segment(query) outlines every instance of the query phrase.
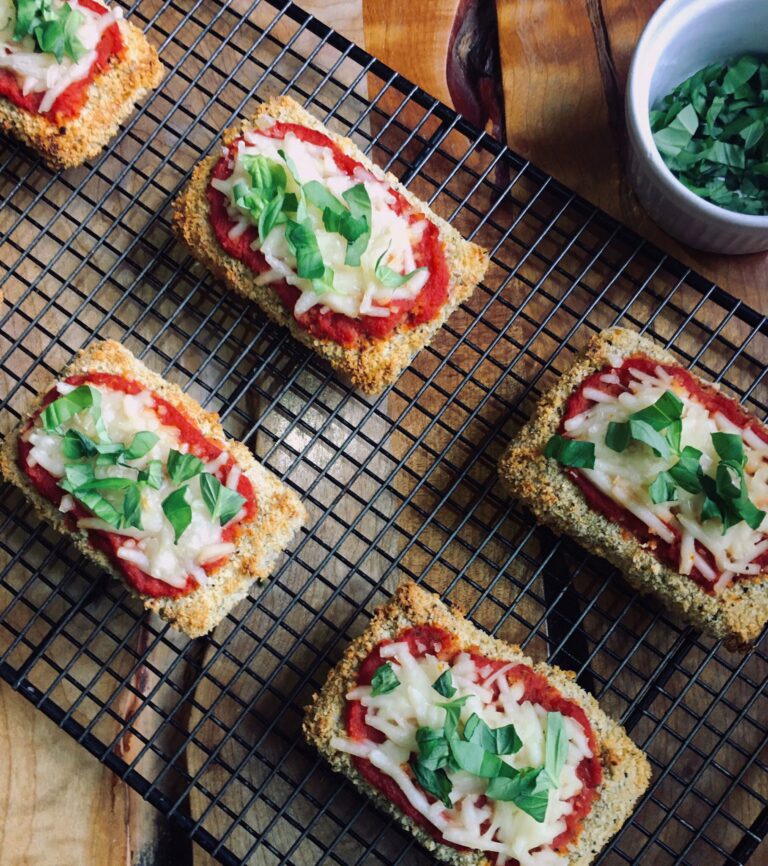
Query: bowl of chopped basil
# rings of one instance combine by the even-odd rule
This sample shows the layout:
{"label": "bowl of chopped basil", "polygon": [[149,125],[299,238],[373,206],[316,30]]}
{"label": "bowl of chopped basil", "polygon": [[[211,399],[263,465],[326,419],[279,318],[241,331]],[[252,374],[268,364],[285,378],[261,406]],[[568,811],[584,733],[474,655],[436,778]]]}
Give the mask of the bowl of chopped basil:
{"label": "bowl of chopped basil", "polygon": [[630,144],[629,173],[639,199],[652,218],[673,236],[696,248],[725,253],[749,253],[768,249],[768,0],[666,0],[651,18],[636,47],[627,82],[626,113]]}

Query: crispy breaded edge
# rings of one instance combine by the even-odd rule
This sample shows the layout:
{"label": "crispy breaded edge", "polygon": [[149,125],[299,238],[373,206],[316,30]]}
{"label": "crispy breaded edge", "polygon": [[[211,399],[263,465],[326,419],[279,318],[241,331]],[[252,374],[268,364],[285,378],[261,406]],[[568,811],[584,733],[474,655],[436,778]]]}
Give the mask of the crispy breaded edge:
{"label": "crispy breaded edge", "polygon": [[575,675],[544,663],[535,664],[516,646],[491,637],[449,608],[435,595],[408,581],[401,584],[389,602],[378,609],[366,631],[351,643],[340,661],[330,673],[320,693],[313,695],[312,702],[307,708],[303,726],[304,735],[336,771],[345,775],[358,789],[391,815],[438,859],[456,866],[492,866],[480,852],[462,852],[438,842],[365,781],[355,767],[350,755],[330,746],[333,736],[346,736],[345,719],[346,694],[356,683],[359,667],[368,654],[384,639],[393,638],[404,629],[416,625],[436,625],[454,634],[463,648],[475,648],[491,659],[517,662],[529,665],[585,711],[599,744],[604,776],[598,795],[578,837],[567,849],[567,863],[571,866],[587,866],[629,817],[636,801],[648,786],[651,772],[646,757],[620,726],[603,712],[595,699],[575,683]]}
{"label": "crispy breaded edge", "polygon": [[224,132],[223,141],[228,144],[252,126],[259,117],[267,115],[281,121],[298,123],[320,131],[327,135],[348,155],[359,161],[375,175],[390,184],[406,197],[408,201],[438,227],[450,272],[449,299],[432,321],[411,329],[401,326],[387,339],[366,341],[358,347],[346,348],[333,341],[318,339],[299,326],[293,315],[284,308],[273,289],[256,284],[256,276],[249,267],[223,251],[215,237],[208,218],[209,205],[206,196],[210,173],[220,157],[218,152],[201,162],[196,168],[187,186],[174,203],[174,225],[176,233],[196,258],[231,289],[256,302],[271,319],[289,329],[292,335],[328,361],[334,369],[367,394],[375,394],[395,382],[417,353],[427,345],[448,317],[461,303],[469,298],[484,275],[488,264],[487,254],[482,248],[463,239],[457,230],[431,212],[427,206],[400,184],[392,174],[386,174],[369,160],[350,139],[331,132],[290,97],[278,97],[259,106],[253,117]]}
{"label": "crispy breaded edge", "polygon": [[147,40],[142,31],[131,23],[121,20],[119,24],[124,45],[124,53],[112,59],[110,67],[97,76],[89,87],[87,102],[77,117],[60,125],[42,116],[20,109],[7,99],[0,97],[0,129],[36,150],[51,169],[58,170],[77,166],[100,152],[118,130],[119,124],[133,112],[135,104],[159,84],[163,76],[163,69],[155,49]]}
{"label": "crispy breaded edge", "polygon": [[[306,519],[306,512],[297,495],[260,464],[244,444],[227,438],[216,414],[205,411],[193,398],[146,367],[116,341],[95,342],[79,353],[74,360],[60,375],[61,380],[71,375],[93,372],[111,373],[134,380],[165,399],[181,411],[207,437],[217,442],[235,458],[252,484],[257,498],[258,512],[255,520],[244,525],[236,544],[237,549],[227,563],[210,576],[208,584],[179,599],[159,599],[132,593],[142,600],[145,608],[152,611],[191,637],[198,637],[210,631],[243,598],[254,581],[266,579],[276,559]],[[33,504],[38,514],[63,534],[71,537],[84,554],[119,580],[122,576],[109,562],[105,555],[89,545],[86,531],[73,532],[65,525],[62,514],[29,483],[17,462],[18,441],[23,421],[8,435],[0,453],[0,473],[9,481],[21,489]],[[44,391],[29,414],[43,401]]]}
{"label": "crispy breaded edge", "polygon": [[[641,354],[665,363],[680,363],[677,359],[650,339],[631,330],[611,328],[592,338],[579,357],[551,390],[542,396],[530,420],[519,432],[499,462],[499,474],[510,493],[524,503],[540,521],[559,533],[569,534],[589,551],[603,557],[623,571],[630,584],[642,593],[653,593],[685,620],[717,638],[723,638],[730,649],[746,649],[759,635],[768,618],[768,575],[737,581],[716,596],[708,594],[690,578],[661,563],[631,535],[602,515],[591,509],[580,490],[568,477],[555,460],[544,457],[542,451],[548,440],[557,430],[568,398],[585,378],[607,365],[617,365],[630,356]],[[711,384],[701,381],[705,388],[714,388]]]}

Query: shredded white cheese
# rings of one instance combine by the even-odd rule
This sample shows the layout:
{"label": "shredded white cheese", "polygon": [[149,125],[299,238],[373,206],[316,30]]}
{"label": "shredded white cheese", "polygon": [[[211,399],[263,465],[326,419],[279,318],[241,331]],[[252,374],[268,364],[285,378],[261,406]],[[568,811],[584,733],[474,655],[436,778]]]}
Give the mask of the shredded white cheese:
{"label": "shredded white cheese", "polygon": [[[415,733],[421,725],[440,729],[445,721],[445,710],[437,705],[448,700],[431,687],[449,665],[432,655],[414,657],[405,641],[382,647],[381,656],[389,660],[400,683],[393,691],[373,697],[370,686],[359,686],[346,695],[349,700],[359,700],[366,709],[366,723],[386,736],[382,744],[336,737],[332,747],[369,760],[396,782],[411,805],[437,827],[446,840],[474,850],[498,853],[500,863],[514,858],[523,866],[561,866],[568,861],[550,846],[554,839],[566,829],[565,817],[573,811],[570,801],[584,786],[575,772],[583,759],[592,757],[587,734],[573,718],[564,715],[565,729],[570,744],[557,789],[550,791],[545,821],[539,823],[511,802],[482,799],[488,781],[462,771],[447,770],[452,786],[450,810],[439,802],[431,803],[405,770],[411,754],[419,752]],[[546,745],[546,712],[543,707],[523,700],[524,684],[507,682],[506,668],[496,673],[479,670],[468,653],[459,653],[451,663],[452,682],[457,691],[451,700],[469,696],[461,711],[462,723],[475,713],[492,728],[513,724],[523,744],[518,753],[501,758],[517,769],[543,765]],[[497,683],[500,690],[498,699],[493,701],[492,683]]]}
{"label": "shredded white cheese", "polygon": [[[18,41],[13,40],[16,17],[14,0],[0,0],[0,69],[7,69],[16,75],[23,94],[44,93],[39,109],[41,113],[49,112],[58,97],[71,85],[87,76],[97,56],[96,49],[103,33],[108,27],[122,18],[122,10],[117,6],[102,15],[78,4],[77,0],[69,0],[69,5],[84,16],[84,21],[75,33],[87,52],[77,62],[65,56],[60,63],[53,54],[35,51],[35,38],[29,35]],[[55,11],[64,4],[64,0],[53,0],[52,7]]]}
{"label": "shredded white cheese", "polygon": [[[173,587],[183,588],[190,573],[202,584],[207,580],[203,565],[234,553],[234,545],[223,541],[221,523],[213,519],[201,495],[198,476],[188,481],[187,502],[191,505],[192,521],[175,544],[173,528],[163,513],[161,502],[177,487],[164,472],[162,485],[157,491],[146,485],[142,487],[141,516],[142,530],[131,528],[117,529],[97,517],[82,518],[77,522],[81,529],[95,529],[124,536],[126,540],[117,553],[120,558],[137,566],[147,574]],[[98,386],[101,397],[101,416],[111,441],[128,445],[138,431],[150,431],[161,437],[144,457],[131,461],[129,467],[119,465],[95,466],[95,477],[136,477],[136,469],[144,469],[151,460],[160,460],[165,467],[170,449],[188,452],[187,443],[180,443],[178,429],[162,422],[153,408],[155,399],[147,390],[134,395]],[[39,421],[24,436],[31,446],[29,463],[41,466],[57,479],[66,475],[61,436],[45,432]],[[92,414],[84,410],[62,424],[62,430],[75,429],[96,440],[98,436]],[[220,457],[206,465],[206,471],[216,471],[229,457],[225,450]],[[73,505],[72,498],[66,495],[62,498],[61,511],[69,511]],[[246,513],[242,509],[228,525],[241,521]],[[72,389],[59,387],[60,394]]]}
{"label": "shredded white cheese", "polygon": [[[761,570],[753,561],[768,549],[768,516],[756,531],[743,521],[729,528],[723,535],[720,520],[700,521],[703,494],[691,494],[678,487],[678,501],[654,504],[647,490],[660,471],[668,469],[678,457],[660,458],[643,445],[630,445],[624,452],[615,452],[604,443],[609,422],[625,422],[629,415],[653,404],[669,389],[683,400],[681,447],[692,446],[702,452],[701,466],[710,475],[719,460],[711,439],[712,433],[721,431],[741,434],[747,459],[745,478],[750,499],[758,509],[768,510],[768,444],[752,431],[736,426],[720,413],[712,414],[664,370],[657,366],[654,376],[633,368],[630,389],[615,397],[605,392],[595,396],[593,388],[584,395],[596,400],[596,404],[583,413],[566,420],[564,427],[571,438],[592,442],[595,446],[595,464],[593,469],[579,469],[599,490],[640,519],[652,533],[669,542],[675,541],[675,529],[681,539],[679,569],[681,574],[690,574],[694,565],[716,592],[728,585],[736,575],[756,575]],[[695,550],[696,541],[712,554],[718,571],[714,571]],[[611,383],[607,373],[601,379]]]}
{"label": "shredded white cheese", "polygon": [[[375,275],[376,261],[388,250],[383,263],[399,273],[409,273],[417,268],[412,247],[420,241],[425,225],[423,220],[410,226],[407,217],[397,215],[390,207],[394,200],[387,184],[361,168],[351,177],[338,167],[329,148],[306,143],[290,132],[282,139],[271,138],[253,129],[235,148],[224,151],[233,164],[233,173],[225,180],[214,180],[211,185],[228,197],[228,214],[236,223],[229,233],[231,238],[238,238],[253,221],[251,215],[234,204],[233,189],[238,182],[249,185],[250,179],[244,167],[243,157],[249,155],[265,156],[283,164],[278,151],[282,150],[298,171],[300,184],[318,181],[341,201],[342,193],[363,182],[371,202],[372,214],[371,238],[358,266],[345,265],[347,242],[340,234],[326,230],[323,225],[322,212],[311,204],[307,209],[324,263],[335,273],[333,290],[316,293],[310,280],[298,277],[296,273],[297,262],[287,243],[284,226],[275,226],[261,246],[257,241],[254,246],[263,253],[270,268],[258,282],[262,284],[283,280],[302,291],[293,311],[297,317],[317,305],[354,318],[364,315],[386,317],[397,310],[397,301],[416,298],[429,277],[428,271],[418,271],[400,288],[387,288]],[[288,193],[298,189],[289,171]]]}

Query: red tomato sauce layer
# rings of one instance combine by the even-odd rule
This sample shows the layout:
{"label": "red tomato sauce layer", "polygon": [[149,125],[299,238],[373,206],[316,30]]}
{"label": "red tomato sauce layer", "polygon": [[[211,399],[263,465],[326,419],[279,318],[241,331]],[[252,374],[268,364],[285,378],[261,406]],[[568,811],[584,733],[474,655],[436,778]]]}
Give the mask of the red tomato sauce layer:
{"label": "red tomato sauce layer", "polygon": [[[355,318],[316,306],[295,318],[300,326],[319,339],[331,340],[345,346],[353,346],[363,339],[384,339],[400,325],[412,328],[432,320],[447,301],[448,295],[449,272],[437,226],[426,220],[426,225],[419,242],[414,248],[416,267],[428,267],[429,277],[416,298],[395,301],[389,305],[390,315],[384,317],[364,315]],[[251,244],[258,240],[257,227],[249,226],[243,234],[233,240],[228,234],[236,224],[227,214],[227,197],[209,184],[207,191],[210,222],[219,244],[227,254],[241,261],[257,273],[264,273],[270,269],[261,251],[251,249]],[[338,168],[349,176],[361,173],[373,179],[369,171],[339,148],[329,137],[318,131],[292,123],[277,122],[258,133],[267,137],[282,139],[290,132],[306,143],[329,148]],[[286,309],[292,313],[301,291],[284,281],[270,284]],[[406,216],[411,224],[425,219],[423,214],[414,212],[407,200],[396,190],[388,188],[395,202],[390,206],[396,214]],[[234,168],[226,156],[221,156],[213,170],[210,179],[227,180]]]}
{"label": "red tomato sauce layer", "polygon": [[[112,58],[122,54],[124,47],[119,26],[116,22],[105,29],[96,48],[96,56],[86,76],[78,81],[74,82],[59,95],[48,112],[40,113],[40,106],[44,96],[44,92],[23,93],[16,75],[9,69],[0,69],[0,95],[27,112],[43,116],[57,123],[77,118],[87,101],[90,84],[107,68]],[[94,0],[79,0],[79,5],[100,15],[106,14],[109,10]]]}
{"label": "red tomato sauce layer", "polygon": [[[568,435],[564,428],[565,421],[590,409],[596,403],[584,396],[584,389],[593,388],[616,397],[629,389],[629,383],[632,379],[631,368],[654,376],[657,368],[664,370],[695,400],[707,409],[710,414],[720,413],[738,428],[751,430],[764,441],[768,442],[768,430],[735,401],[719,393],[715,388],[705,385],[686,369],[674,365],[660,364],[644,355],[626,359],[619,368],[606,367],[587,377],[568,399],[559,432]],[[680,556],[680,533],[675,527],[667,524],[676,539],[670,543],[651,533],[647,525],[629,511],[616,503],[592,484],[588,478],[577,469],[569,468],[567,474],[580,488],[590,506],[627,530],[662,562],[677,570]],[[695,550],[719,577],[719,573],[713,555],[696,540]],[[713,592],[712,583],[694,566],[689,576],[706,591]],[[620,383],[606,383],[600,378],[611,372],[619,378]],[[754,561],[768,568],[768,551]],[[736,580],[748,577],[736,575]]]}
{"label": "red tomato sauce layer", "polygon": [[[174,587],[147,574],[135,565],[118,557],[117,552],[127,537],[115,533],[91,529],[88,534],[90,544],[105,554],[113,566],[122,573],[125,580],[137,593],[158,598],[175,598],[187,595],[198,587],[198,582],[191,574],[187,578],[186,586],[182,588]],[[153,393],[154,411],[165,425],[175,427],[179,432],[179,440],[189,446],[189,452],[206,462],[214,461],[223,451],[218,445],[205,437],[198,428],[172,404]],[[58,508],[64,493],[58,485],[59,479],[39,465],[30,466],[28,458],[32,447],[24,438],[19,438],[18,457],[19,466],[42,496]],[[146,389],[137,382],[104,372],[69,376],[64,382],[74,386],[88,384],[130,394],[137,394]],[[242,521],[223,529],[222,542],[234,542],[240,533],[242,524],[253,520],[258,509],[255,493],[250,480],[242,473],[236,491],[247,500],[243,507],[246,513]],[[93,516],[87,508],[75,500],[74,507],[63,516],[70,528],[75,532],[78,519]],[[60,396],[55,387],[47,394],[39,408],[25,426],[23,433],[32,427],[44,408]],[[236,463],[230,455],[228,461],[214,474],[224,484],[229,470]],[[203,566],[206,572],[210,574],[226,562],[226,557]]]}
{"label": "red tomato sauce layer", "polygon": [[[577,838],[602,781],[602,766],[598,757],[599,751],[593,730],[585,713],[576,703],[568,700],[542,676],[526,665],[517,664],[505,674],[509,683],[524,682],[525,688],[522,699],[541,706],[547,711],[558,712],[575,720],[586,733],[593,757],[582,760],[577,769],[577,774],[584,786],[571,800],[573,811],[565,817],[566,829],[552,841],[552,848],[562,851]],[[412,806],[395,781],[377,768],[368,759],[355,756],[352,759],[362,776],[416,823],[441,843],[460,850],[467,850],[442,838],[441,831]],[[441,627],[419,626],[407,629],[397,636],[396,642],[407,641],[411,653],[417,658],[430,654],[450,663],[461,650],[455,637]],[[347,702],[347,732],[350,739],[383,742],[385,738],[382,732],[366,724],[366,709],[359,700]],[[380,654],[381,648],[396,641],[384,640],[368,655],[359,668],[357,685],[369,685],[377,669],[386,661]],[[491,660],[478,653],[469,651],[477,669],[490,669],[487,679],[508,663],[502,660]],[[518,860],[499,860],[498,864],[506,866],[519,866]],[[484,852],[491,862],[498,856],[495,852]],[[492,688],[494,700],[498,697],[499,688],[495,683]],[[483,806],[486,801],[484,796],[478,798],[477,807]],[[430,802],[436,802],[432,794],[425,793]]]}

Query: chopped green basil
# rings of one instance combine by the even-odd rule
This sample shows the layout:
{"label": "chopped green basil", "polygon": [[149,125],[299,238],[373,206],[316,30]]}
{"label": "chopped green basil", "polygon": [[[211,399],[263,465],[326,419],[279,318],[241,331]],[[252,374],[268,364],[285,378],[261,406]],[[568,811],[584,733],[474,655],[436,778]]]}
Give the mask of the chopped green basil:
{"label": "chopped green basil", "polygon": [[522,747],[522,743],[516,732],[515,727],[511,724],[492,729],[478,716],[473,713],[466,722],[463,733],[464,738],[468,741],[477,743],[490,752],[496,755],[503,755],[514,754]]}
{"label": "chopped green basil", "polygon": [[222,484],[216,477],[209,473],[201,473],[200,478],[200,490],[206,506],[214,519],[219,519],[222,527],[236,516],[246,501],[242,495]]}
{"label": "chopped green basil", "polygon": [[565,727],[565,721],[563,715],[558,712],[547,712],[547,722],[544,770],[551,787],[555,788],[559,787],[561,774],[568,752],[568,739]]}
{"label": "chopped green basil", "polygon": [[147,431],[140,431],[135,434],[130,444],[125,450],[122,456],[123,460],[133,460],[138,459],[146,455],[159,440],[159,436],[153,432]]}
{"label": "chopped green basil", "polygon": [[138,483],[143,483],[154,489],[158,489],[162,486],[163,474],[163,463],[159,460],[152,460],[147,464],[146,468],[139,471],[137,479]]}
{"label": "chopped green basil", "polygon": [[651,128],[655,142],[665,163],[678,180],[697,195],[719,206],[742,213],[759,215],[768,213],[768,63],[751,55],[744,55],[700,70],[680,84],[650,111]]}
{"label": "chopped green basil", "polygon": [[85,17],[79,10],[73,10],[68,2],[55,9],[49,0],[16,0],[16,22],[13,37],[16,42],[28,35],[34,35],[36,42],[36,50],[53,54],[60,64],[65,56],[77,62],[87,51],[77,36],[77,31],[85,21]]}
{"label": "chopped green basil", "polygon": [[171,493],[163,500],[162,505],[163,512],[174,530],[175,535],[174,540],[177,544],[179,539],[191,522],[192,516],[192,512],[191,507],[187,501],[186,496],[188,486],[184,485]]}
{"label": "chopped green basil", "polygon": [[492,752],[488,751],[477,742],[461,740],[456,736],[450,736],[448,740],[452,758],[458,768],[478,777],[492,779],[504,773],[504,768],[509,766]]}
{"label": "chopped green basil", "polygon": [[451,670],[448,669],[436,679],[432,686],[436,691],[444,697],[451,698],[456,693],[456,689],[453,685]]}
{"label": "chopped green basil", "polygon": [[184,453],[171,449],[168,456],[167,463],[167,469],[169,477],[174,483],[179,484],[189,480],[203,471],[204,464],[201,459],[193,455]]}
{"label": "chopped green basil", "polygon": [[442,729],[436,729],[428,727],[419,727],[416,733],[416,739],[419,749],[419,762],[428,769],[435,770],[445,767],[448,763],[450,755],[449,745]]}
{"label": "chopped green basil", "polygon": [[324,276],[325,267],[312,224],[308,218],[300,222],[289,220],[286,225],[286,241],[297,262],[297,275],[301,278],[318,279]]}
{"label": "chopped green basil", "polygon": [[563,465],[581,468],[593,468],[595,461],[595,448],[593,443],[570,439],[555,433],[548,441],[543,452],[545,456],[556,460]]}
{"label": "chopped green basil", "polygon": [[393,669],[391,664],[387,662],[381,665],[374,674],[371,681],[372,691],[372,696],[377,696],[382,694],[386,694],[394,690],[400,683]]}
{"label": "chopped green basil", "polygon": [[548,804],[549,790],[549,780],[543,768],[529,768],[518,771],[514,776],[501,776],[491,779],[485,793],[491,799],[512,802],[539,823],[544,823]]}
{"label": "chopped green basil", "polygon": [[358,266],[370,240],[372,228],[372,209],[369,195],[364,184],[360,183],[345,191],[342,196],[350,208],[351,218],[342,229],[342,234],[348,242],[345,260],[345,264],[352,266]]}
{"label": "chopped green basil", "polygon": [[64,436],[62,442],[62,452],[65,459],[70,460],[75,460],[92,456],[97,453],[97,445],[91,438],[75,429],[69,429]]}
{"label": "chopped green basil", "polygon": [[141,492],[138,486],[134,484],[126,492],[123,504],[123,508],[122,525],[126,527],[134,527],[140,530],[143,529],[141,521]]}
{"label": "chopped green basil", "polygon": [[88,385],[80,385],[70,392],[54,400],[41,412],[41,423],[48,432],[55,432],[68,420],[75,415],[96,406],[100,406],[100,396],[95,388]]}
{"label": "chopped green basil", "polygon": [[683,401],[671,391],[667,391],[653,404],[630,415],[626,422],[609,422],[604,443],[610,448],[618,452],[624,451],[632,441],[645,443],[659,456],[666,458],[679,451],[682,426],[682,418]]}
{"label": "chopped green basil", "polygon": [[450,794],[452,790],[452,784],[449,779],[445,770],[441,769],[432,770],[417,759],[411,759],[410,764],[411,768],[419,785],[426,791],[434,796],[448,808],[452,808],[452,802],[450,799]]}

